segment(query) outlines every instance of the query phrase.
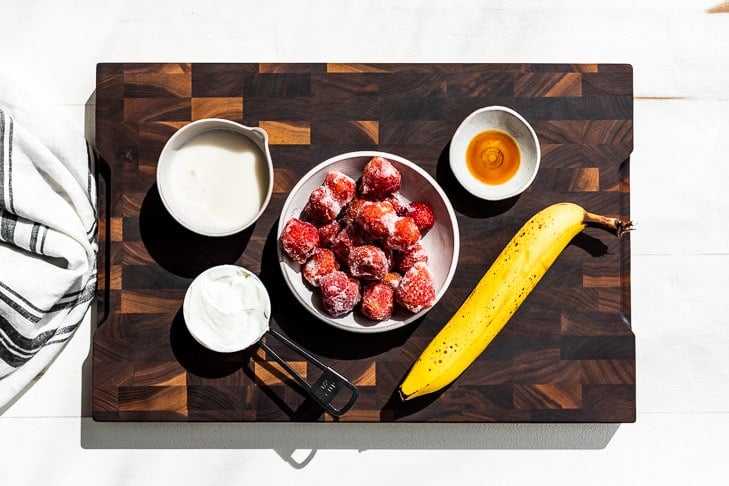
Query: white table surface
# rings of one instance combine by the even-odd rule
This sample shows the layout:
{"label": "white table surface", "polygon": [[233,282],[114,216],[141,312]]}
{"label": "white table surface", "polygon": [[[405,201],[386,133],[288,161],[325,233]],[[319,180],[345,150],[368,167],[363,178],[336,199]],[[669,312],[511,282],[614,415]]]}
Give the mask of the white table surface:
{"label": "white table surface", "polygon": [[352,484],[455,484],[454,479],[475,479],[478,484],[724,484],[729,448],[729,301],[723,281],[729,270],[729,159],[729,5],[718,0],[633,0],[351,1],[193,1],[3,0],[0,15],[1,69],[12,69],[46,94],[81,130],[85,122],[84,108],[95,88],[95,65],[99,62],[144,61],[291,62],[367,61],[398,62],[625,62],[634,65],[635,149],[631,158],[631,213],[639,228],[632,236],[632,319],[637,351],[637,421],[633,424],[524,425],[188,424],[95,423],[90,417],[90,348],[94,325],[88,317],[56,362],[21,397],[0,412],[0,483],[4,485],[108,485],[291,484],[347,483]]}

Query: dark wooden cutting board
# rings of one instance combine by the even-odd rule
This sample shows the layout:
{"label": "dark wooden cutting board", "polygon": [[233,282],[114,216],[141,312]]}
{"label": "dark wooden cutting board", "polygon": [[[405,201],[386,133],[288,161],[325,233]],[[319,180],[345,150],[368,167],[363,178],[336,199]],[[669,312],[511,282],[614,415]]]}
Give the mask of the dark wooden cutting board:
{"label": "dark wooden cutting board", "polygon": [[[100,197],[99,324],[93,338],[93,417],[97,420],[239,421],[332,421],[258,350],[222,355],[203,350],[186,331],[180,306],[187,286],[201,270],[220,263],[239,263],[260,275],[273,297],[273,326],[357,383],[361,394],[353,409],[338,420],[368,422],[628,422],[635,421],[635,341],[630,322],[630,236],[620,239],[591,228],[574,239],[495,341],[454,384],[441,393],[401,404],[395,389],[428,341],[456,310],[509,239],[532,214],[555,201],[574,201],[592,212],[629,217],[629,160],[633,145],[633,77],[630,65],[462,64],[98,64],[97,69],[95,139],[98,156]],[[457,212],[461,236],[459,265],[449,291],[424,319],[402,329],[378,335],[362,335],[336,330],[312,318],[289,292],[280,273],[276,249],[276,220],[289,190],[309,168],[337,153],[371,149],[395,153],[417,162],[440,182]],[[175,223],[164,210],[155,186],[155,167],[162,147],[175,130],[194,119],[220,117],[268,129],[275,172],[274,194],[268,210],[252,229],[230,237],[213,239],[193,235]],[[460,121],[475,108],[497,104],[514,108],[533,124],[541,143],[542,167],[532,187],[519,197],[497,204],[473,199],[456,182],[448,166],[448,143]],[[293,366],[315,378],[314,372],[284,349],[280,350]]]}

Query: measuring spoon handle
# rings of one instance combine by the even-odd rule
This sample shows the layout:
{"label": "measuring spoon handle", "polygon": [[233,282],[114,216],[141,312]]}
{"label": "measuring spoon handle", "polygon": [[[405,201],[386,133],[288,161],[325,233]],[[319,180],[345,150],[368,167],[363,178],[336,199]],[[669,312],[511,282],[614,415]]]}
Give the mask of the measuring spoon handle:
{"label": "measuring spoon handle", "polygon": [[[272,336],[302,357],[307,361],[324,372],[313,385],[309,383],[262,340],[258,340],[258,345],[291,375],[296,381],[313,399],[334,416],[340,416],[347,412],[354,404],[358,397],[358,389],[353,383],[336,371],[324,364],[315,357],[275,330],[270,328],[266,333]],[[345,405],[340,408],[334,407],[330,402],[341,392],[344,387],[351,391],[351,396]]]}

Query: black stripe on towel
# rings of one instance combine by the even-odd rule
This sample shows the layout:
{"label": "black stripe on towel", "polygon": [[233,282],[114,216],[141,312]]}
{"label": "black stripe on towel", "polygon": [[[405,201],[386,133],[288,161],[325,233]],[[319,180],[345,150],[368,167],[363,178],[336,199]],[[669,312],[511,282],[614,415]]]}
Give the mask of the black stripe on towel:
{"label": "black stripe on towel", "polygon": [[40,230],[41,227],[39,223],[34,223],[32,227],[31,235],[29,245],[29,249],[33,252],[37,252],[36,246],[37,244],[38,238],[38,234]]}
{"label": "black stripe on towel", "polygon": [[19,333],[12,323],[7,320],[4,316],[0,315],[0,335],[4,335],[9,342],[4,345],[9,349],[8,343],[16,349],[15,354],[34,354],[56,333],[56,329],[43,332],[32,338],[29,338]]}
{"label": "black stripe on towel", "polygon": [[40,246],[38,253],[42,255],[44,255],[44,250],[46,239],[49,229],[46,225],[43,228],[43,235],[41,239]]}
{"label": "black stripe on towel", "polygon": [[42,315],[48,312],[35,306],[30,302],[1,281],[0,282],[0,299],[17,312],[28,321],[35,323],[40,321]]}
{"label": "black stripe on towel", "polygon": [[15,368],[18,368],[30,359],[30,357],[20,356],[12,352],[6,345],[4,337],[0,333],[0,359],[5,362],[9,365]]}
{"label": "black stripe on towel", "polygon": [[0,216],[0,239],[10,243],[14,243],[14,235],[16,226],[18,219],[17,215],[10,212],[4,211]]}

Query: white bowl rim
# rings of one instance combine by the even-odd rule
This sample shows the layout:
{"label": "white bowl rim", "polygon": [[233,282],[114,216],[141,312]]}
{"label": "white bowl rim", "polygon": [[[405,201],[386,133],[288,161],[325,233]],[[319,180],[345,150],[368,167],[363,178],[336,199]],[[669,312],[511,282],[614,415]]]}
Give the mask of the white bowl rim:
{"label": "white bowl rim", "polygon": [[[200,235],[212,237],[220,237],[229,236],[240,232],[250,227],[258,221],[269,205],[272,195],[274,183],[274,170],[269,145],[269,137],[265,129],[258,127],[251,127],[235,121],[221,118],[202,118],[191,122],[177,129],[167,141],[161,150],[156,168],[156,177],[157,191],[165,208],[175,221],[187,229]],[[261,149],[268,174],[268,182],[265,196],[258,211],[253,218],[243,225],[224,231],[215,232],[203,231],[190,222],[181,217],[174,207],[169,201],[166,195],[160,169],[163,159],[177,142],[181,138],[187,136],[191,138],[208,131],[226,129],[245,136],[249,136]],[[262,138],[262,144],[258,143],[249,133],[258,133]],[[193,136],[186,133],[195,129]]]}
{"label": "white bowl rim", "polygon": [[436,293],[435,306],[440,300],[448,289],[451,283],[458,265],[460,246],[460,234],[456,214],[448,197],[434,178],[417,164],[401,156],[387,152],[371,150],[363,150],[344,153],[336,155],[316,165],[300,178],[291,190],[282,208],[277,230],[277,250],[281,271],[289,289],[296,298],[309,312],[320,320],[339,329],[362,334],[372,334],[386,332],[406,326],[424,316],[432,307],[413,314],[403,321],[388,322],[381,325],[377,323],[371,326],[351,325],[343,323],[340,318],[331,317],[315,313],[308,303],[292,288],[286,268],[286,256],[278,243],[284,226],[288,218],[286,214],[289,210],[292,195],[297,193],[304,184],[315,174],[327,166],[342,160],[360,157],[371,157],[380,156],[407,166],[416,172],[429,182],[442,199],[450,220],[453,234],[453,257],[442,286]]}
{"label": "white bowl rim", "polygon": [[[508,107],[499,105],[493,105],[484,107],[475,110],[465,117],[456,130],[452,138],[449,153],[449,164],[454,175],[463,188],[473,195],[481,199],[493,201],[497,201],[507,199],[518,195],[525,191],[533,182],[538,172],[541,161],[541,156],[540,143],[537,134],[529,122],[518,112]],[[529,176],[522,184],[511,191],[500,194],[496,194],[493,189],[488,191],[489,187],[475,181],[474,179],[465,177],[462,172],[454,167],[457,156],[454,154],[455,148],[453,141],[463,134],[470,121],[485,112],[498,111],[506,113],[517,119],[528,131],[535,146],[535,163],[534,168]]]}

